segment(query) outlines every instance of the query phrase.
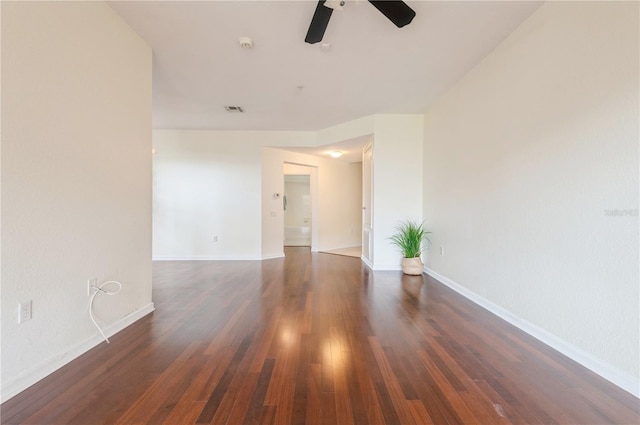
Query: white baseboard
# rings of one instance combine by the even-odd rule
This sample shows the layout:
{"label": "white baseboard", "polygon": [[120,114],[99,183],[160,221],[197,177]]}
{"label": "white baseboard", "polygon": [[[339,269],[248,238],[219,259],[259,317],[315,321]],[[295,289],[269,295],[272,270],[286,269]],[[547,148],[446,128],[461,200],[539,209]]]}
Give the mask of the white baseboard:
{"label": "white baseboard", "polygon": [[374,264],[369,260],[363,256],[360,257],[362,261],[367,267],[373,271],[401,271],[401,266],[397,264],[391,265],[384,265]]}
{"label": "white baseboard", "polygon": [[427,267],[423,270],[429,275],[471,301],[487,310],[547,345],[578,363],[636,397],[640,399],[640,381],[627,373],[595,357],[589,353],[571,344],[551,333],[519,317],[459,284]]}
{"label": "white baseboard", "polygon": [[373,270],[378,271],[401,271],[401,265],[397,264],[391,265],[378,264],[373,266]]}
{"label": "white baseboard", "polygon": [[159,261],[157,262],[166,261],[259,261],[285,257],[284,253],[281,254],[271,255],[263,257],[156,257],[152,258],[152,261]]}
{"label": "white baseboard", "polygon": [[[0,401],[3,402],[13,397],[31,386],[104,341],[99,333],[95,335],[71,348],[70,350],[53,357],[25,372],[3,385],[0,394]],[[154,306],[152,302],[129,314],[103,329],[108,338],[114,335],[148,314],[154,311]]]}
{"label": "white baseboard", "polygon": [[259,257],[235,257],[213,256],[185,256],[183,257],[153,257],[151,261],[259,261],[265,258]]}

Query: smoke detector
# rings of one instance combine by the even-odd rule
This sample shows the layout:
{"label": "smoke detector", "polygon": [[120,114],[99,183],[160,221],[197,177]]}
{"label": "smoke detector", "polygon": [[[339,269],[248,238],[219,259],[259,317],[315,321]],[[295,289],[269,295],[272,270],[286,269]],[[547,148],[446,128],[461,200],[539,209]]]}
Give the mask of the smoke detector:
{"label": "smoke detector", "polygon": [[251,49],[253,46],[253,42],[251,38],[247,37],[240,37],[238,40],[239,43],[242,48],[247,49]]}

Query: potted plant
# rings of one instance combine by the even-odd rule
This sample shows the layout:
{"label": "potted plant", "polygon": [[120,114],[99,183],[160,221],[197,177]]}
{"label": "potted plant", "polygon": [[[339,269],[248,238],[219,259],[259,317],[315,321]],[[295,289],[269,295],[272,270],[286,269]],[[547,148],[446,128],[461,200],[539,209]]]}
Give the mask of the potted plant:
{"label": "potted plant", "polygon": [[393,244],[399,247],[404,257],[402,261],[402,272],[409,275],[422,275],[424,265],[420,257],[423,250],[423,241],[429,242],[428,235],[432,232],[427,232],[424,227],[424,223],[419,224],[411,220],[407,220],[400,223],[396,228],[397,232],[389,238]]}

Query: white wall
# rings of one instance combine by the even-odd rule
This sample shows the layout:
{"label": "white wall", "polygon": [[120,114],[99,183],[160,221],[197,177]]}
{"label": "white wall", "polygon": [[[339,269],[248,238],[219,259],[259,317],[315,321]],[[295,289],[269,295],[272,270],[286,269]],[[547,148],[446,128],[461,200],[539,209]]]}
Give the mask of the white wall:
{"label": "white wall", "polygon": [[[499,311],[524,328],[632,392],[638,393],[640,320],[638,258],[638,137],[639,43],[637,2],[550,2],[541,7],[453,89],[442,98],[426,113],[424,164],[425,219],[433,231],[433,247],[428,254],[428,267],[445,281]],[[632,215],[612,216],[611,210],[619,210]],[[439,255],[439,247],[444,245],[445,255]]]}
{"label": "white wall", "polygon": [[361,163],[350,164],[339,160],[323,158],[271,148],[264,148],[262,165],[263,209],[263,239],[263,258],[271,258],[283,255],[283,215],[281,199],[274,199],[272,193],[284,193],[283,168],[284,163],[304,165],[316,168],[317,179],[311,173],[311,192],[313,198],[314,188],[317,189],[317,199],[311,199],[318,202],[313,206],[312,249],[322,251],[359,245],[361,222],[360,212],[361,204]]}
{"label": "white wall", "polygon": [[318,226],[314,227],[314,248],[323,250],[358,245],[360,238],[360,196],[362,181],[360,165],[295,153],[264,146],[314,146],[317,134],[312,132],[220,131],[194,130],[153,130],[153,143],[156,153],[153,159],[153,257],[157,260],[182,259],[259,259],[283,256],[283,222],[282,198],[273,198],[274,193],[284,194],[283,164],[287,162],[312,166],[317,168],[317,184],[312,175],[312,183],[317,185],[319,203],[317,216]]}
{"label": "white wall", "polygon": [[360,245],[362,226],[362,163],[351,164],[338,160],[321,158],[283,150],[288,146],[316,146],[373,134],[374,146],[374,269],[400,270],[401,254],[387,241],[400,219],[422,219],[422,164],[423,115],[376,115],[349,122],[317,132],[208,131],[188,130],[154,130],[154,208],[153,259],[263,259],[283,256],[284,221],[281,198],[274,198],[273,193],[284,194],[283,167],[285,163],[316,167],[311,179],[312,191],[317,190],[317,205],[313,205],[312,248],[321,251]]}
{"label": "white wall", "polygon": [[389,238],[395,231],[395,227],[402,221],[409,219],[422,222],[423,195],[422,191],[423,173],[423,115],[376,115],[373,148],[373,270],[400,270],[402,255],[397,248],[390,243]]}
{"label": "white wall", "polygon": [[357,246],[361,246],[362,220],[362,163],[348,163],[327,159],[318,167],[319,181],[319,203],[320,213],[318,226],[320,235],[318,249],[324,251]]}
{"label": "white wall", "polygon": [[[96,298],[96,312],[105,325],[111,324],[110,333],[151,310],[151,50],[106,4],[95,2],[2,2],[2,253],[2,358],[2,397],[8,398],[101,341],[88,315],[87,279],[96,277],[100,282],[113,279],[123,282],[122,292],[118,296]],[[18,303],[32,300],[33,319],[17,325]]]}
{"label": "white wall", "polygon": [[[306,145],[315,141],[314,133],[291,132],[165,130],[153,130],[153,142],[156,153],[153,162],[153,257],[158,260],[175,259],[262,259],[261,231],[261,196],[262,191],[261,176],[262,146],[267,145]],[[280,164],[280,176],[282,181],[282,168]],[[218,241],[214,243],[214,236],[218,236]]]}
{"label": "white wall", "polygon": [[375,131],[375,127],[376,115],[371,115],[336,125],[319,131],[317,136],[319,145],[323,145],[352,139],[371,134]]}
{"label": "white wall", "polygon": [[423,124],[424,116],[420,114],[378,114],[347,122],[318,132],[318,140],[323,143],[330,143],[368,135],[372,135],[373,145],[373,200],[372,253],[373,263],[367,264],[375,270],[400,270],[402,255],[389,241],[389,237],[393,234],[399,222],[408,219],[422,221],[423,198]]}
{"label": "white wall", "polygon": [[285,226],[296,227],[311,227],[311,204],[310,183],[308,174],[301,176],[295,176],[295,178],[285,177],[285,184],[284,193],[287,199],[287,206],[284,214]]}
{"label": "white wall", "polygon": [[[358,245],[360,228],[361,168],[357,165],[264,147],[269,146],[312,146],[316,139],[316,133],[296,132],[271,132],[154,130],[154,210],[153,255],[155,259],[257,259],[283,256],[283,222],[282,198],[273,198],[274,193],[284,194],[283,163],[288,162],[313,166],[318,169],[318,236],[313,238],[319,249],[330,249]],[[346,208],[352,212],[345,215]]]}

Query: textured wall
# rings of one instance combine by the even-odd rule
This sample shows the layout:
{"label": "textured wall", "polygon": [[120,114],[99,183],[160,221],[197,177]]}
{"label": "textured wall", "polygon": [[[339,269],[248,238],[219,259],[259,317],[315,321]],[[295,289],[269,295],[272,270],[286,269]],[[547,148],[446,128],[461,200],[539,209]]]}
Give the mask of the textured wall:
{"label": "textured wall", "polygon": [[[94,277],[100,282],[112,279],[121,281],[124,286],[120,295],[96,299],[96,312],[106,325],[151,305],[151,50],[106,4],[94,2],[11,2],[2,4],[2,124],[2,387],[4,396],[34,379],[49,367],[69,360],[68,355],[99,335],[88,315],[87,279]],[[32,300],[33,319],[17,325],[18,303]]]}
{"label": "textured wall", "polygon": [[[476,294],[616,370],[632,381],[640,376],[639,363],[638,186],[639,80],[638,2],[556,2],[543,5],[454,88],[442,97],[426,114],[425,139],[424,216],[434,233],[427,263],[430,268]],[[444,246],[445,254],[440,256],[439,247]]]}

